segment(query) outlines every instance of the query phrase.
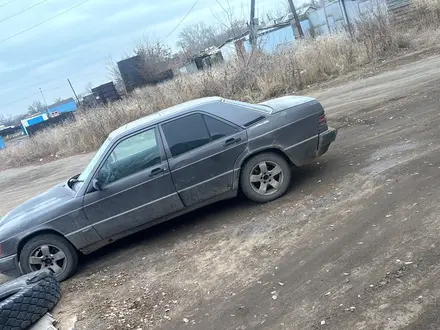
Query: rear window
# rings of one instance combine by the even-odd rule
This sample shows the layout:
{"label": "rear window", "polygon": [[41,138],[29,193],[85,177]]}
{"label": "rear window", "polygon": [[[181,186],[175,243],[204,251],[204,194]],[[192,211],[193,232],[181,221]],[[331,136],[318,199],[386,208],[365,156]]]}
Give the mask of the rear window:
{"label": "rear window", "polygon": [[239,101],[231,100],[225,100],[225,103],[241,107],[246,108],[251,111],[255,111],[265,113],[263,114],[269,115],[272,113],[273,109],[270,107],[266,105],[258,104],[251,104]]}
{"label": "rear window", "polygon": [[219,117],[223,118],[228,121],[240,126],[244,127],[248,127],[266,118],[272,113],[272,109],[270,107],[262,105],[251,105],[247,103],[237,101],[225,100],[224,102],[227,106],[215,108],[210,109],[210,113]]}

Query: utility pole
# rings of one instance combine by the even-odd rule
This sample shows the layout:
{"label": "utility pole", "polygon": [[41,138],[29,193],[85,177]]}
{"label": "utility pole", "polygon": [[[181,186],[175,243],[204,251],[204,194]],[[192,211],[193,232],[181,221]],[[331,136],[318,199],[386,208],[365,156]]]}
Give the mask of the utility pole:
{"label": "utility pole", "polygon": [[249,28],[250,32],[249,37],[252,47],[252,48],[254,51],[257,47],[258,30],[258,26],[256,25],[255,12],[255,0],[251,0],[251,8],[250,19]]}
{"label": "utility pole", "polygon": [[47,102],[44,96],[43,92],[41,88],[39,88],[41,94],[43,99],[46,106],[46,112],[48,117],[50,117],[50,115]]}
{"label": "utility pole", "polygon": [[292,20],[292,28],[296,38],[298,33],[300,38],[304,38],[304,35],[300,22],[293,0],[287,0],[289,1],[290,9],[292,13],[294,18],[294,23]]}
{"label": "utility pole", "polygon": [[72,90],[77,102],[77,103],[79,107],[80,103],[77,95],[70,81],[70,79],[67,79],[68,82]]}

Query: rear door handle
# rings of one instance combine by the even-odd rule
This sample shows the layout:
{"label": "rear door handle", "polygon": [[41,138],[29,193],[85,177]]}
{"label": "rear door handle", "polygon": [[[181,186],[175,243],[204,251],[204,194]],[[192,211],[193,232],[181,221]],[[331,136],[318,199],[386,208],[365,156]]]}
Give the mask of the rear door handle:
{"label": "rear door handle", "polygon": [[229,139],[224,142],[224,146],[228,146],[239,142],[241,141],[241,138],[237,137],[239,138],[233,138]]}
{"label": "rear door handle", "polygon": [[160,168],[156,168],[152,170],[151,169],[150,176],[154,176],[163,172],[165,172],[166,168],[158,167]]}

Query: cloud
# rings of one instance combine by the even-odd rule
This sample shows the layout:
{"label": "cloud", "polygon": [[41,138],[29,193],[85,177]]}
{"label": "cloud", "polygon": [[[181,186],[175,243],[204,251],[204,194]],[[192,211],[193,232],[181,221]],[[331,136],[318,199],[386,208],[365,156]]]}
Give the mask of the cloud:
{"label": "cloud", "polygon": [[63,58],[52,62],[50,62],[45,64],[37,67],[37,68],[30,72],[30,75],[44,75],[48,73],[52,72],[56,69],[68,63],[68,59]]}
{"label": "cloud", "polygon": [[69,12],[69,13],[58,17],[52,20],[48,26],[47,29],[63,28],[70,28],[74,25],[77,25],[92,17],[87,13],[81,13]]}
{"label": "cloud", "polygon": [[[183,23],[178,25],[196,0],[176,0],[169,2],[162,0],[93,0],[71,11],[0,44],[0,113],[17,113],[26,111],[27,106],[41,87],[49,101],[57,97],[71,97],[71,90],[67,83],[69,77],[80,92],[89,81],[95,86],[108,80],[104,61],[110,54],[116,63],[125,54],[131,55],[135,43],[145,36],[153,40],[163,38],[176,28],[174,32],[168,36],[165,42],[176,49],[174,45],[178,39],[179,33],[184,26],[201,21],[211,25],[217,23],[212,11],[223,14],[217,0],[200,0]],[[0,24],[0,40],[8,37],[46,20],[80,2],[80,0],[58,0],[45,3]],[[1,8],[0,18],[9,16],[41,0],[15,1],[10,5]],[[228,0],[236,16],[248,20],[249,0]],[[279,6],[278,2],[271,0],[257,0],[257,9],[259,13],[271,7]],[[8,106],[3,105],[31,95],[30,99]],[[226,4],[226,0],[219,0],[222,4]]]}
{"label": "cloud", "polygon": [[145,15],[149,13],[153,13],[154,10],[157,9],[157,5],[146,4],[144,3],[140,3],[140,4],[114,13],[106,18],[106,21],[109,22],[116,23],[133,19],[138,18]]}
{"label": "cloud", "polygon": [[8,66],[6,62],[2,61],[0,61],[0,72],[3,72],[8,69]]}

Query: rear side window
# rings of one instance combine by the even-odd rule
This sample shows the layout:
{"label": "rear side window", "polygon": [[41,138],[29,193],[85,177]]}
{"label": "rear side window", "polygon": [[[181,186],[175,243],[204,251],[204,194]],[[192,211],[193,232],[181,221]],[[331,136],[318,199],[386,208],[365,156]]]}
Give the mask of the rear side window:
{"label": "rear side window", "polygon": [[211,139],[203,118],[201,114],[193,114],[162,125],[162,128],[171,153],[173,157],[177,156],[190,151],[211,142]]}
{"label": "rear side window", "polygon": [[236,128],[224,122],[209,116],[204,115],[204,118],[208,129],[210,134],[213,141],[233,134],[237,132]]}

